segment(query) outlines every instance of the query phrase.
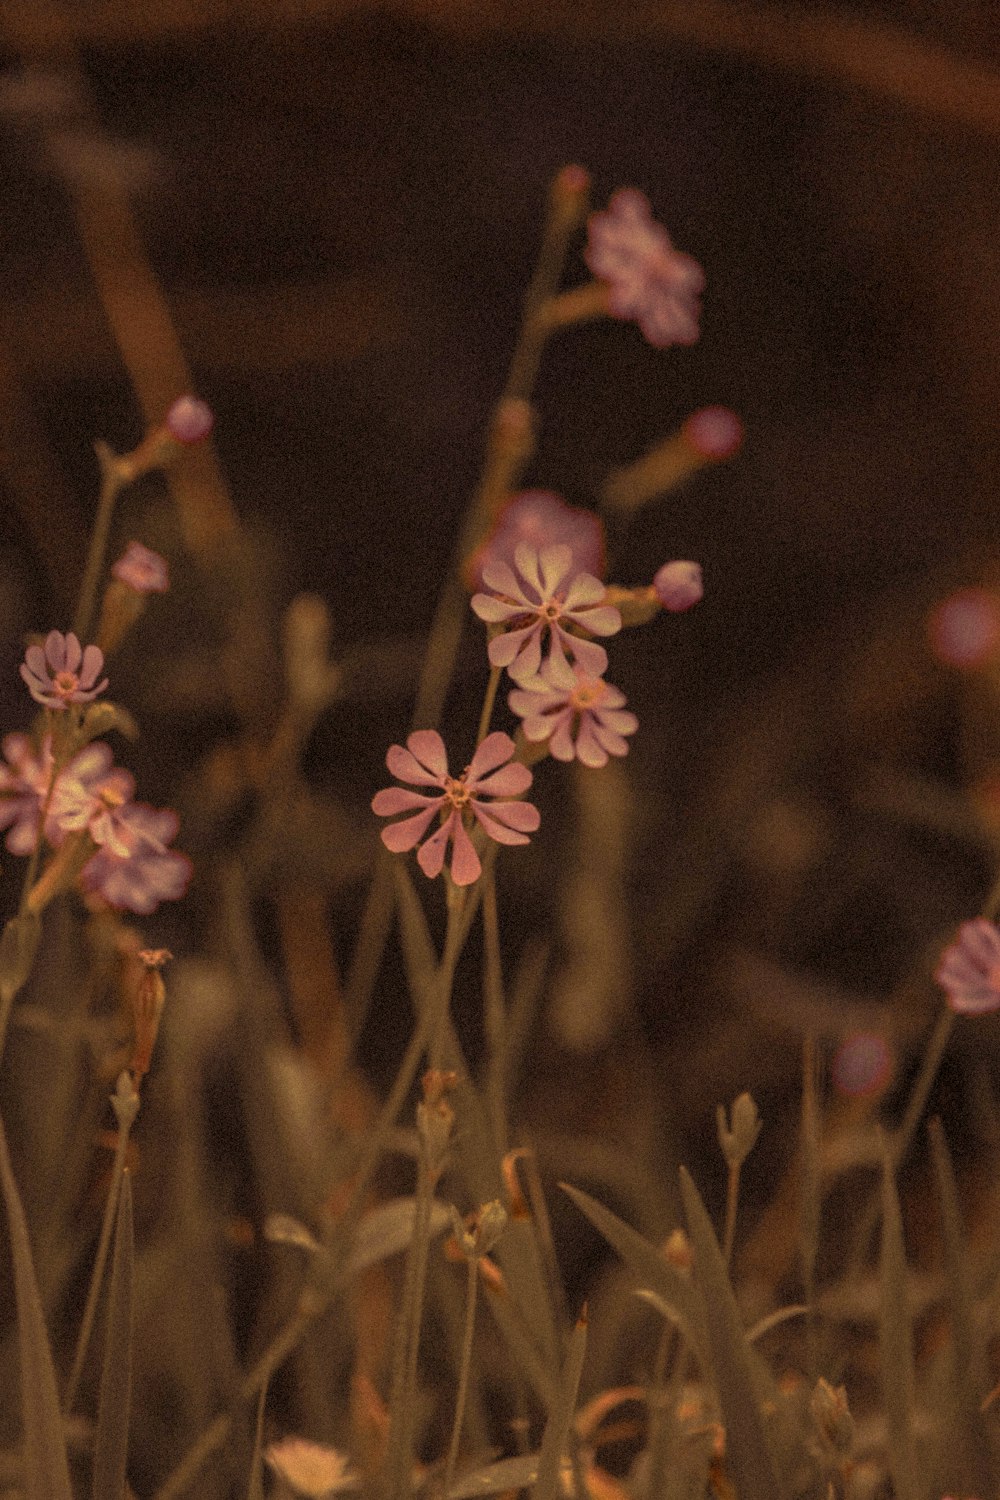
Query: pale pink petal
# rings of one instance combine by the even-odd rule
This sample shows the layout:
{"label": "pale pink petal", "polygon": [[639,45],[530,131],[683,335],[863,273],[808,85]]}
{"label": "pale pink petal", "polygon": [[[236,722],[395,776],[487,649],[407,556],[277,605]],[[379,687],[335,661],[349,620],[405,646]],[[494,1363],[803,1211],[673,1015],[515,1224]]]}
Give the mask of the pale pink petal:
{"label": "pale pink petal", "polygon": [[523,617],[527,611],[522,604],[509,602],[484,594],[475,594],[470,601],[473,612],[485,623],[494,624],[503,623],[512,619]]}
{"label": "pale pink petal", "polygon": [[474,790],[477,796],[484,794],[490,797],[516,797],[522,795],[532,784],[532,773],[527,767],[519,762],[513,762],[480,781],[474,787],[469,783],[470,791]]}
{"label": "pale pink petal", "polygon": [[481,777],[510,759],[516,749],[513,740],[503,732],[496,731],[487,735],[476,750],[465,774],[466,785],[471,789],[479,783]]}
{"label": "pale pink petal", "polygon": [[606,764],[608,757],[607,751],[595,736],[591,715],[584,715],[578,731],[576,743],[576,755],[583,765],[593,768],[598,768]]}
{"label": "pale pink petal", "polygon": [[491,665],[498,667],[508,667],[534,637],[538,656],[540,662],[540,647],[536,645],[543,628],[541,622],[536,621],[530,625],[495,637],[489,643],[488,654]]}
{"label": "pale pink petal", "polygon": [[541,717],[528,716],[523,719],[522,729],[527,740],[532,743],[538,743],[545,739],[553,732],[559,721],[558,716]]}
{"label": "pale pink petal", "polygon": [[399,787],[390,787],[377,792],[371,803],[372,809],[378,816],[391,816],[398,813],[424,807],[440,806],[444,800],[443,794],[436,797],[430,797]]}
{"label": "pale pink petal", "polygon": [[494,831],[495,825],[500,826],[507,830],[515,830],[521,835],[536,831],[540,823],[540,813],[533,803],[522,801],[502,801],[488,804],[472,803],[474,814],[490,835],[499,842],[527,842],[527,838],[509,839]]}
{"label": "pale pink petal", "polygon": [[628,735],[634,733],[638,727],[638,719],[632,712],[615,709],[607,709],[602,706],[594,716],[600,724],[607,726],[610,730],[618,735]]}
{"label": "pale pink petal", "polygon": [[435,807],[431,806],[413,816],[389,825],[381,830],[381,837],[384,844],[389,850],[395,853],[408,851],[414,847],[423,835],[435,813]]}
{"label": "pale pink petal", "polygon": [[25,654],[25,663],[29,672],[42,684],[48,681],[48,668],[45,653],[42,647],[36,644],[28,645]]}
{"label": "pale pink petal", "polygon": [[457,818],[454,830],[451,876],[455,884],[460,887],[470,885],[478,879],[481,873],[481,861],[461,820]]}
{"label": "pale pink petal", "polygon": [[459,820],[457,812],[453,810],[447,819],[421,846],[417,853],[417,860],[427,878],[435,878],[441,873],[448,841],[451,837]]}
{"label": "pale pink petal", "polygon": [[[608,660],[606,651],[598,643],[581,639],[560,630],[559,637],[565,644],[585,673],[592,677],[602,677],[607,668]],[[555,631],[553,637],[553,649],[555,645]]]}
{"label": "pale pink petal", "polygon": [[553,692],[548,689],[541,678],[536,678],[535,682],[542,683],[542,687],[535,687],[529,683],[508,693],[508,704],[512,712],[523,717],[543,714],[558,707],[565,702],[565,693]]}
{"label": "pale pink petal", "polygon": [[608,636],[618,633],[621,628],[621,616],[619,610],[613,606],[601,606],[578,611],[567,612],[571,618],[593,635]]}
{"label": "pale pink petal", "polygon": [[45,655],[52,672],[66,670],[73,671],[78,663],[81,655],[80,645],[76,636],[71,633],[65,636],[57,630],[51,630],[45,639]]}
{"label": "pale pink petal", "polygon": [[80,686],[88,690],[92,688],[103,666],[104,659],[103,652],[95,645],[90,644],[83,651],[81,669],[79,675]]}
{"label": "pale pink petal", "polygon": [[606,591],[605,586],[599,579],[586,573],[580,573],[572,581],[565,595],[564,608],[567,613],[581,608],[599,605]]}
{"label": "pale pink petal", "polygon": [[[522,542],[516,546],[514,555],[516,567],[528,586],[538,596],[531,607],[536,608],[545,599],[546,595],[539,569],[539,555],[536,549],[529,544]],[[522,588],[521,597],[529,600],[532,596]]]}
{"label": "pale pink petal", "polygon": [[554,595],[560,584],[570,571],[573,563],[572,549],[566,544],[556,543],[544,548],[537,554],[543,598],[549,599]]}
{"label": "pale pink petal", "polygon": [[549,742],[549,752],[555,759],[566,762],[571,761],[575,755],[575,749],[570,730],[572,715],[568,709],[552,733]]}
{"label": "pale pink petal", "polygon": [[483,579],[486,586],[507,597],[529,604],[512,568],[505,561],[495,560],[485,564],[483,568]]}
{"label": "pale pink petal", "polygon": [[399,779],[416,785],[427,786],[441,786],[443,778],[430,773],[416,758],[411,752],[398,745],[392,745],[386,755],[386,765],[390,772]]}
{"label": "pale pink petal", "polygon": [[590,715],[588,719],[594,740],[611,755],[620,756],[627,754],[628,746],[626,739],[596,716]]}
{"label": "pale pink petal", "polygon": [[509,675],[518,683],[537,675],[541,662],[541,643],[543,628],[540,622],[528,634],[513,660],[508,665]]}
{"label": "pale pink petal", "polygon": [[433,774],[437,777],[444,778],[448,773],[446,750],[441,736],[435,729],[413,731],[407,738],[407,747],[417,760]]}

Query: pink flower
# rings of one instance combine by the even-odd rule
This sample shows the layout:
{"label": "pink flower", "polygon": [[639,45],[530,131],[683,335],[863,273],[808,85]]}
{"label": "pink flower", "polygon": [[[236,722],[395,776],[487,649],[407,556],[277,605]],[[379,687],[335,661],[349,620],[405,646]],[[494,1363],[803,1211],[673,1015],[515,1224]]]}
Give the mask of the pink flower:
{"label": "pink flower", "polygon": [[955,591],[937,603],[928,616],[926,628],[931,651],[943,664],[962,670],[973,671],[986,665],[995,657],[1000,646],[1000,596],[996,591],[978,586],[970,586]]}
{"label": "pink flower", "polygon": [[46,835],[53,844],[59,844],[65,835],[86,829],[95,844],[106,847],[121,859],[130,857],[133,847],[130,825],[131,802],[135,789],[134,778],[126,770],[114,766],[110,748],[104,742],[94,742],[84,748],[70,761],[58,778],[49,803]]}
{"label": "pink flower", "polygon": [[192,862],[185,854],[167,847],[176,835],[179,825],[178,815],[171,809],[156,809],[144,803],[129,803],[119,810],[113,841],[105,842],[83,868],[80,878],[83,889],[115,908],[148,916],[162,900],[178,900],[185,892],[193,872]]}
{"label": "pink flower", "polygon": [[171,436],[179,443],[190,444],[199,442],[210,433],[214,424],[214,414],[205,402],[191,395],[184,395],[173,402],[164,419],[164,425]]}
{"label": "pink flower", "polygon": [[62,710],[69,704],[87,703],[97,697],[108,685],[107,679],[96,681],[103,666],[103,652],[94,644],[82,649],[75,634],[53,630],[47,636],[44,647],[32,644],[27,648],[20,672],[34,700],[47,707]]}
{"label": "pink flower", "polygon": [[951,1009],[960,1014],[980,1014],[1000,1008],[1000,932],[995,925],[981,916],[961,924],[955,942],[944,951],[934,977],[945,990]]}
{"label": "pink flower", "polygon": [[612,196],[607,210],[590,216],[585,261],[594,276],[610,284],[610,311],[618,318],[635,320],[650,343],[659,349],[673,344],[692,345],[699,336],[700,297],[705,285],[704,271],[693,258],[674,249],[667,231],[652,219],[649,201],[636,189],[621,189]]}
{"label": "pink flower", "polygon": [[514,549],[516,572],[504,561],[488,562],[483,569],[484,581],[494,594],[475,593],[470,605],[478,617],[489,624],[511,627],[489,641],[489,660],[494,667],[506,667],[518,683],[537,674],[541,663],[542,640],[547,630],[550,636],[549,660],[566,664],[566,648],[586,672],[599,677],[607,667],[607,655],[602,646],[568,631],[568,624],[594,635],[611,636],[621,629],[621,615],[615,607],[601,604],[606,587],[592,574],[575,571],[572,549],[563,544],[544,547],[540,552],[523,542]]}
{"label": "pink flower", "polygon": [[589,675],[579,667],[549,663],[537,677],[508,694],[510,709],[522,718],[525,737],[533,743],[548,739],[550,755],[563,762],[575,758],[588,767],[601,767],[607,763],[609,755],[624,756],[628,748],[625,737],[635,732],[639,722],[634,714],[624,709],[625,695],[601,677]]}
{"label": "pink flower", "polygon": [[122,556],[112,567],[111,574],[137,594],[160,593],[166,592],[169,586],[168,566],[165,558],[136,541],[131,541]]}
{"label": "pink flower", "polygon": [[682,433],[685,439],[700,457],[713,461],[722,461],[735,455],[743,444],[744,428],[740,418],[734,411],[722,406],[712,406],[697,410],[686,419],[682,427]]}
{"label": "pink flower", "polygon": [[701,569],[698,564],[690,561],[673,561],[663,565],[657,572],[653,581],[653,587],[660,605],[669,612],[684,612],[702,599],[704,592]]}
{"label": "pink flower", "polygon": [[526,543],[539,551],[548,546],[561,543],[570,546],[573,566],[577,571],[602,576],[605,563],[604,529],[600,518],[590,511],[570,506],[558,494],[542,491],[527,491],[512,497],[500,512],[491,534],[466,564],[466,577],[470,588],[483,588],[483,567],[494,562],[512,565],[517,544]]}
{"label": "pink flower", "polygon": [[50,736],[46,736],[40,752],[36,752],[28,736],[14,732],[3,739],[2,749],[6,764],[0,765],[0,828],[8,828],[6,846],[14,855],[28,855],[37,843],[40,818],[52,775],[53,759]]}
{"label": "pink flower", "polygon": [[518,763],[509,764],[516,748],[508,735],[497,731],[486,736],[460,778],[449,776],[444,743],[436,730],[422,730],[409,735],[406,748],[393,744],[385,757],[388,770],[400,780],[416,786],[441,789],[435,794],[419,793],[393,786],[376,793],[371,807],[378,816],[413,813],[383,829],[380,837],[391,852],[406,852],[419,844],[436,813],[441,815],[440,827],[421,845],[416,858],[425,874],[432,879],[442,871],[448,840],[452,841],[451,878],[458,887],[472,884],[481,874],[481,863],[467,831],[473,817],[488,836],[500,844],[523,845],[539,825],[539,813],[533,805],[517,800],[533,782],[530,770]]}
{"label": "pink flower", "polygon": [[265,1458],[270,1467],[298,1494],[316,1500],[323,1500],[345,1490],[361,1489],[360,1481],[351,1469],[348,1456],[335,1449],[298,1437],[287,1437],[265,1448]]}

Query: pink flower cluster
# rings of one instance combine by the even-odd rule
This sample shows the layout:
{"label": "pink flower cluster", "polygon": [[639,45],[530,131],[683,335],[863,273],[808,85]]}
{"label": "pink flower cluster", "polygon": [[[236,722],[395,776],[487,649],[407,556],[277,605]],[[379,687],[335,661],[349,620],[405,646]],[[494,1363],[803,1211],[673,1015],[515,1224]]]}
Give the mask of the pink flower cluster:
{"label": "pink flower cluster", "polygon": [[[16,855],[29,855],[42,839],[55,850],[72,838],[88,839],[93,852],[83,865],[78,881],[83,892],[112,906],[146,915],[161,901],[182,897],[190,880],[193,866],[187,856],[169,847],[176,835],[180,821],[171,809],[158,809],[134,800],[135,782],[129,772],[114,765],[111,749],[101,741],[86,744],[61,765],[56,763],[52,733],[46,733],[38,746],[24,733],[7,735],[0,745],[0,830],[6,829],[6,847]],[[107,679],[96,683],[104,658],[97,646],[82,648],[75,635],[51,631],[43,647],[29,646],[21,672],[33,698],[47,708],[63,711],[70,705],[88,703],[107,686]]]}
{"label": "pink flower cluster", "polygon": [[610,309],[615,318],[636,320],[648,342],[657,348],[695,343],[699,336],[700,297],[706,283],[702,267],[690,256],[675,250],[666,229],[652,218],[649,202],[639,190],[622,188],[613,195],[606,211],[591,215],[585,261],[594,276],[608,284]]}
{"label": "pink flower cluster", "polygon": [[945,990],[950,1007],[957,1013],[975,1015],[1000,1009],[1000,932],[994,924],[982,916],[961,924],[956,941],[944,951],[935,974],[936,980]]}

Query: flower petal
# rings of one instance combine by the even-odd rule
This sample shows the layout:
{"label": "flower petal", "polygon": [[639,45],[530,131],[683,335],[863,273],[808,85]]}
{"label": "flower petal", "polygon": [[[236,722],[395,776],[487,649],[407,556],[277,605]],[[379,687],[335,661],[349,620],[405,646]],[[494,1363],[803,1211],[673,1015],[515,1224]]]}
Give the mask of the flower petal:
{"label": "flower petal", "polygon": [[457,811],[453,811],[447,819],[421,846],[417,854],[418,864],[428,878],[435,878],[441,873],[448,841],[452,837],[456,824],[459,821]]}
{"label": "flower petal", "polygon": [[408,736],[407,747],[417,760],[435,776],[442,778],[447,776],[448,770],[446,750],[441,736],[437,730],[415,730]]}
{"label": "flower petal", "polygon": [[581,722],[576,741],[576,755],[582,764],[591,768],[599,768],[607,763],[608,753],[595,736],[591,715],[585,715]]}
{"label": "flower petal", "polygon": [[413,848],[420,840],[434,815],[435,807],[429,807],[413,816],[389,825],[381,830],[381,838],[386,848],[395,853],[406,852]]}
{"label": "flower petal", "polygon": [[455,884],[460,887],[470,885],[478,879],[481,873],[481,862],[463,823],[460,818],[456,818],[453,841],[453,851],[451,867],[451,877]]}
{"label": "flower petal", "polygon": [[470,786],[477,796],[484,795],[491,798],[500,797],[506,798],[521,796],[531,785],[533,777],[528,767],[519,762],[513,762],[476,783],[475,787]]}
{"label": "flower petal", "polygon": [[483,775],[510,760],[515,751],[514,742],[506,733],[495,731],[486,736],[476,750],[472,759],[465,772],[465,781],[470,790],[478,783]]}
{"label": "flower petal", "polygon": [[390,787],[382,790],[375,794],[371,804],[372,810],[379,816],[392,816],[398,813],[430,806],[439,806],[444,800],[443,794],[436,797],[429,797],[402,787]]}
{"label": "flower petal", "polygon": [[487,804],[472,803],[474,814],[491,836],[501,842],[512,842],[493,831],[495,825],[524,834],[536,831],[540,824],[540,814],[536,806],[528,801],[504,801]]}

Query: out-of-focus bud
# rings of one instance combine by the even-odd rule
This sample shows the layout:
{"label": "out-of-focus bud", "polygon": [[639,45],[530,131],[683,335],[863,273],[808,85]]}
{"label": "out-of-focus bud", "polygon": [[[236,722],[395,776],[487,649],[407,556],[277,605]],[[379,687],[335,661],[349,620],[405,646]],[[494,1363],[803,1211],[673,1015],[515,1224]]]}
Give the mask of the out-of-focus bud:
{"label": "out-of-focus bud", "polygon": [[186,445],[196,443],[208,436],[214,425],[214,415],[210,407],[203,401],[193,395],[187,394],[177,399],[168,410],[164,422],[167,432],[178,442]]}
{"label": "out-of-focus bud", "polygon": [[685,560],[667,562],[657,572],[653,581],[653,589],[662,608],[673,613],[683,612],[697,604],[703,598],[704,590],[701,568],[697,563]]}
{"label": "out-of-focus bud", "polygon": [[483,1205],[472,1218],[471,1224],[464,1220],[453,1205],[448,1205],[452,1221],[453,1237],[462,1255],[468,1260],[479,1259],[489,1253],[498,1241],[507,1225],[507,1213],[498,1199]]}
{"label": "out-of-focus bud", "polygon": [[1000,593],[976,585],[956,590],[937,604],[930,612],[926,624],[928,644],[934,656],[945,665],[963,671],[975,671],[995,659],[1000,648]]}
{"label": "out-of-focus bud", "polygon": [[683,1229],[679,1227],[673,1230],[662,1246],[662,1253],[665,1259],[676,1269],[685,1273],[690,1271],[693,1264],[693,1252],[689,1238]]}
{"label": "out-of-focus bud", "polygon": [[120,1130],[129,1131],[139,1109],[139,1097],[132,1076],[126,1069],[119,1074],[115,1092],[111,1097],[111,1102]]}
{"label": "out-of-focus bud", "polygon": [[329,659],[331,628],[329,612],[323,599],[316,594],[302,593],[292,600],[284,616],[284,647],[285,669],[290,699],[294,706],[310,714],[319,713],[330,701],[336,691],[340,678],[339,670]]}
{"label": "out-of-focus bud", "polygon": [[846,1389],[842,1386],[834,1389],[822,1376],[818,1381],[810,1398],[810,1411],[819,1433],[836,1452],[844,1454],[849,1452],[853,1442],[854,1424],[848,1408]]}
{"label": "out-of-focus bud", "polygon": [[552,183],[551,190],[551,199],[554,210],[581,221],[587,210],[591,178],[589,172],[582,166],[575,164],[568,164],[558,172]]}
{"label": "out-of-focus bud", "polygon": [[695,412],[687,418],[679,431],[659,444],[636,462],[611,474],[605,486],[604,497],[607,504],[617,509],[630,510],[668,492],[703,467],[728,460],[737,454],[743,441],[743,424],[736,414],[723,407],[709,407]]}
{"label": "out-of-focus bud", "polygon": [[732,1104],[728,1126],[723,1105],[717,1106],[717,1124],[719,1145],[731,1169],[740,1167],[753,1148],[761,1130],[761,1123],[756,1106],[750,1094],[744,1091]]}

